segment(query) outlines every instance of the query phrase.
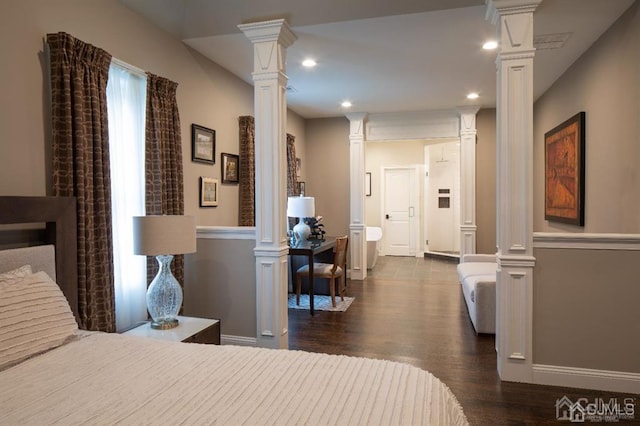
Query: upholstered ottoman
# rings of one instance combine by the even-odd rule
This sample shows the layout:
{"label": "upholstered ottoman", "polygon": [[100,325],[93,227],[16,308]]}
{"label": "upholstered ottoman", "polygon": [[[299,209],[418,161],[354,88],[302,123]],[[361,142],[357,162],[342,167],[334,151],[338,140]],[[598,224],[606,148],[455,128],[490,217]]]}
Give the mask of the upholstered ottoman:
{"label": "upholstered ottoman", "polygon": [[457,271],[470,318],[477,333],[485,333],[494,334],[496,327],[496,275],[497,265],[494,255],[477,255],[463,255],[461,262],[457,267]]}

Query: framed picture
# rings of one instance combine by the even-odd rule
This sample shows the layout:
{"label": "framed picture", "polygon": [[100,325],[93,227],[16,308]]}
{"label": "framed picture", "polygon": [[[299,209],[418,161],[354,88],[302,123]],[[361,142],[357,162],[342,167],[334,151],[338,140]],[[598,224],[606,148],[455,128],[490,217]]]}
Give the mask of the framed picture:
{"label": "framed picture", "polygon": [[585,166],[585,112],[580,112],[545,134],[545,220],[562,222],[580,226],[584,226]]}
{"label": "framed picture", "polygon": [[210,164],[215,164],[215,130],[194,124],[192,124],[192,161]]}
{"label": "framed picture", "polygon": [[299,177],[300,177],[301,171],[301,159],[297,157],[296,160],[296,176]]}
{"label": "framed picture", "polygon": [[371,196],[371,172],[366,172],[365,175],[365,196]]}
{"label": "framed picture", "polygon": [[299,181],[298,184],[298,195],[300,196],[304,196],[306,191],[306,185],[304,181]]}
{"label": "framed picture", "polygon": [[223,153],[221,154],[222,172],[222,183],[239,183],[239,156],[233,154]]}
{"label": "framed picture", "polygon": [[218,180],[213,178],[205,177],[200,177],[200,207],[214,207],[218,205]]}

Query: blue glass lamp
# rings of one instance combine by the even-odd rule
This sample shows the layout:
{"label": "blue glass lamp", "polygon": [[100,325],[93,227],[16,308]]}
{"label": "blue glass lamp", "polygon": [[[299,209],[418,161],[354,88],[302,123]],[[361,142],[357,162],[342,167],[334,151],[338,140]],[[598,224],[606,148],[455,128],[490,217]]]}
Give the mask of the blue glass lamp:
{"label": "blue glass lamp", "polygon": [[142,216],[133,218],[134,246],[134,255],[156,256],[159,266],[159,271],[148,287],[146,298],[148,312],[152,319],[151,327],[155,329],[168,329],[178,326],[177,316],[182,304],[183,297],[182,288],[172,273],[170,266],[174,255],[179,254],[192,253],[196,251],[196,245],[195,218],[191,216],[173,215],[165,215],[161,216]]}

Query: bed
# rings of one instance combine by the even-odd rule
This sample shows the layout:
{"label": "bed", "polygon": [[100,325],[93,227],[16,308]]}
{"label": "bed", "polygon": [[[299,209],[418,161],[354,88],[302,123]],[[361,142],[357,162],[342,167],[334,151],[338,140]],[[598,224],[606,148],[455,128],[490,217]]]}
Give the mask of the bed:
{"label": "bed", "polygon": [[[55,245],[0,251],[0,424],[272,424],[405,424],[468,425],[461,407],[452,393],[442,382],[428,372],[406,364],[380,360],[295,351],[245,347],[207,345],[162,341],[124,335],[78,330],[74,316],[78,312],[67,299],[78,296],[69,286],[75,279],[65,266],[74,255],[72,244],[61,251],[58,244],[64,245],[70,231],[60,232],[69,219],[58,221],[59,214],[36,219],[27,213],[28,222],[57,222],[58,240]],[[17,202],[24,209],[61,202],[43,197],[0,197],[0,223],[14,223],[17,215],[9,213]],[[64,209],[74,205],[71,198]]]}

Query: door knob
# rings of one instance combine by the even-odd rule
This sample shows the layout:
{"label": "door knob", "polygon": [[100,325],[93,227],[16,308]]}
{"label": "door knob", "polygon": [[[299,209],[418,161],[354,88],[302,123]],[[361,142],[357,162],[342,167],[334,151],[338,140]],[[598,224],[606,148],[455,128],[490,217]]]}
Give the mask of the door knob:
{"label": "door knob", "polygon": [[386,219],[390,219],[390,218],[389,214],[386,214],[385,217]]}

